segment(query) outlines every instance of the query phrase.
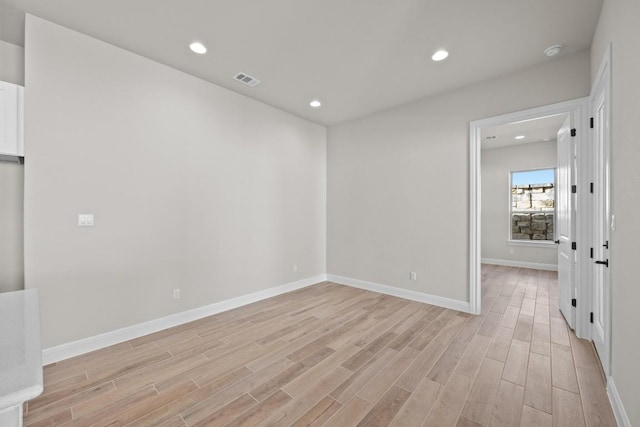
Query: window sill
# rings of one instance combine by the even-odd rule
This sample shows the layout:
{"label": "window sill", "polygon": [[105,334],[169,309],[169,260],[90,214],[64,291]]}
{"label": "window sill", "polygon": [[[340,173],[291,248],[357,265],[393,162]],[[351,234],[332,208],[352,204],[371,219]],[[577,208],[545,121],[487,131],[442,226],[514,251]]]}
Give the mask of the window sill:
{"label": "window sill", "polygon": [[507,240],[507,244],[514,246],[522,246],[535,247],[552,248],[558,246],[552,241],[539,241],[529,240],[531,241],[523,240]]}

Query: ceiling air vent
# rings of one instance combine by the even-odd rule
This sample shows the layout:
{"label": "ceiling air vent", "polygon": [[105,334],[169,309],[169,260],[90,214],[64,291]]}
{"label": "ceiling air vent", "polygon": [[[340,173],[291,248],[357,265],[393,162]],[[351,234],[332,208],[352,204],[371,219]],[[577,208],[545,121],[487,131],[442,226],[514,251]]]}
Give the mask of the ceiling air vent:
{"label": "ceiling air vent", "polygon": [[245,73],[239,73],[234,76],[234,79],[251,87],[253,87],[260,83],[260,80],[257,79]]}

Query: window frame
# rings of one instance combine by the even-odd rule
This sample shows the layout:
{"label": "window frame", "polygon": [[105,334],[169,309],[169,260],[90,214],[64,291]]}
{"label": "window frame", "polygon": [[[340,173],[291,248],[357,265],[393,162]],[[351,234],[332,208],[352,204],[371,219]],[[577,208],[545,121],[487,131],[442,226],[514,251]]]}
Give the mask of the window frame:
{"label": "window frame", "polygon": [[[507,241],[508,245],[513,246],[544,247],[555,247],[557,213],[556,209],[557,201],[556,187],[557,177],[557,166],[551,166],[549,167],[538,167],[529,169],[511,170],[508,173],[508,219],[507,224],[508,228]],[[512,204],[513,200],[512,196],[513,178],[513,173],[540,171],[543,170],[553,170],[554,181],[553,184],[554,191],[553,224],[554,232],[552,240],[521,240],[512,238],[512,216],[514,212]]]}

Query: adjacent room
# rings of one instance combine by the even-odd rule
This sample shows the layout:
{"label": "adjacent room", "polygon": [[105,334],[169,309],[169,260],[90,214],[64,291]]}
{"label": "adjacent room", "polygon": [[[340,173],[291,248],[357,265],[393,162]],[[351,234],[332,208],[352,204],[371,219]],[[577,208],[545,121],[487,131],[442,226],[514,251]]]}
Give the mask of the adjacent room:
{"label": "adjacent room", "polygon": [[483,129],[482,142],[481,182],[482,186],[482,263],[546,270],[557,271],[557,250],[555,234],[556,203],[557,135],[564,122],[569,117],[565,114],[531,120]]}
{"label": "adjacent room", "polygon": [[173,2],[168,0],[0,0],[0,426],[107,426],[640,426],[638,391],[640,346],[632,308],[639,297],[634,246],[638,239],[640,133],[640,3],[620,0],[543,0],[534,2],[380,1]]}

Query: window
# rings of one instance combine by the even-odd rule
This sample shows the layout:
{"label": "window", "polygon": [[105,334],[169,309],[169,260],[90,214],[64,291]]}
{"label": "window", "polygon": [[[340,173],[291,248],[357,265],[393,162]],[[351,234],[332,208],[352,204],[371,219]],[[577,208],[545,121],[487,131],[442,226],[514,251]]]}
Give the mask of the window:
{"label": "window", "polygon": [[555,168],[511,172],[510,176],[511,198],[510,212],[511,224],[511,241],[554,242],[555,194]]}

